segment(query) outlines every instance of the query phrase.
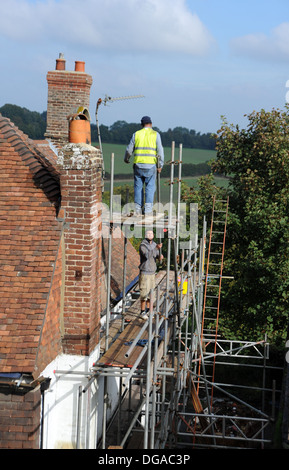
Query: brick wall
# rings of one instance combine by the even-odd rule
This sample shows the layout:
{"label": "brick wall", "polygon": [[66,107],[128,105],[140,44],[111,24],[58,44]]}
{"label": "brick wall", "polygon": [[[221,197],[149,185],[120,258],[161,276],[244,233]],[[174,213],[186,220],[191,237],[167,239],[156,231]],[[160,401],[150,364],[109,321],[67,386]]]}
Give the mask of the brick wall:
{"label": "brick wall", "polygon": [[88,145],[76,144],[68,144],[59,152],[58,163],[60,175],[62,199],[61,207],[65,217],[64,239],[65,253],[64,321],[63,352],[69,354],[89,355],[99,341],[99,327],[101,303],[100,298],[101,287],[99,278],[101,259],[101,239],[100,234],[101,222],[98,204],[101,200],[102,189],[101,168],[101,155],[99,150]]}
{"label": "brick wall", "polygon": [[47,115],[47,125],[45,137],[49,139],[59,148],[66,144],[68,140],[69,122],[67,117],[76,111],[79,106],[83,106],[89,109],[90,91],[92,83],[92,77],[85,72],[60,70],[56,70],[47,72],[48,92]]}
{"label": "brick wall", "polygon": [[5,449],[39,449],[40,423],[41,394],[39,386],[37,388],[24,394],[15,393],[15,391],[0,389],[0,414],[1,418],[0,423],[0,448]]}

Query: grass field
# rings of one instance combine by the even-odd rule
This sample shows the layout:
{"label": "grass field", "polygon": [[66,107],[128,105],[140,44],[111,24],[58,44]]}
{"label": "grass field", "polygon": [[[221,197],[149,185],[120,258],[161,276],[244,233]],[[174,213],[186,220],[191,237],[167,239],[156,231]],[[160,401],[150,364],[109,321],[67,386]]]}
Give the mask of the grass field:
{"label": "grass field", "polygon": [[[161,200],[164,204],[169,202],[169,196],[170,192],[169,179],[167,178],[161,178],[161,190],[160,188],[161,196]],[[133,174],[131,179],[119,180],[114,180],[114,187],[128,185],[133,187]],[[197,182],[199,177],[195,177],[189,178],[183,178],[183,182],[184,182],[190,187],[197,187]],[[219,186],[226,187],[228,183],[228,179],[219,177],[216,177],[215,180],[216,185]],[[110,180],[105,180],[104,187],[104,191],[110,191]],[[173,192],[173,201],[176,202],[177,200],[177,185],[174,185]]]}
{"label": "grass field", "polygon": [[[110,144],[102,143],[104,158],[105,170],[110,174],[111,158],[111,154],[114,153],[114,174],[131,174],[131,178],[127,179],[119,179],[115,178],[114,183],[114,187],[126,185],[133,186],[133,172],[132,163],[128,164],[124,163],[123,159],[126,147],[126,145]],[[216,156],[216,152],[211,150],[195,149],[182,149],[182,159],[183,163],[190,163],[195,164],[207,162]],[[165,177],[161,179],[161,200],[165,203],[169,201],[169,178]],[[196,187],[199,177],[183,177],[182,181],[186,183],[189,187]],[[229,179],[217,177],[215,181],[218,186],[227,186]],[[164,148],[165,156],[165,165],[171,158],[171,148]],[[105,180],[104,188],[105,192],[110,190],[110,179]],[[177,185],[174,185],[173,196],[175,202],[177,199]],[[174,156],[175,160],[179,160],[179,148],[176,148]]]}
{"label": "grass field", "polygon": [[[125,152],[126,146],[124,145],[102,143],[103,150],[105,170],[110,174],[111,158],[111,154],[114,153],[114,174],[127,174],[132,173],[132,163],[126,164],[123,160]],[[195,164],[207,162],[215,157],[216,152],[212,150],[194,149],[188,149],[182,148],[182,159],[183,163],[188,163]],[[165,165],[171,158],[171,148],[164,148],[165,158]],[[174,155],[174,159],[177,160],[179,159],[179,149],[180,148],[176,147]]]}

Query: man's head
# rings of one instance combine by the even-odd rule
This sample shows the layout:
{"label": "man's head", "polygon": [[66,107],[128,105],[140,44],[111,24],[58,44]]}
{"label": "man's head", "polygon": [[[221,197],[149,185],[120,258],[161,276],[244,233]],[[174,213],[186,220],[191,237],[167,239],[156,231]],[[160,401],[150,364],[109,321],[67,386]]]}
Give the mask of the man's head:
{"label": "man's head", "polygon": [[151,118],[148,116],[143,116],[141,120],[141,123],[143,127],[147,126],[151,126],[152,124]]}
{"label": "man's head", "polygon": [[153,240],[154,236],[154,234],[152,230],[151,229],[147,229],[145,233],[145,238],[149,240],[149,241]]}

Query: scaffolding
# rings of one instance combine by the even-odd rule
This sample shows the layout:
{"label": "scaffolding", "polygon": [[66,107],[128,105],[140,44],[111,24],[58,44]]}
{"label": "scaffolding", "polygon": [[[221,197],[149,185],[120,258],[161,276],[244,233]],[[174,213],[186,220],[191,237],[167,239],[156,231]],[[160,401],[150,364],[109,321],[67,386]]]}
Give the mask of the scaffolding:
{"label": "scaffolding", "polygon": [[[180,242],[180,219],[179,205],[181,192],[182,145],[179,149],[179,157],[175,161],[175,145],[172,141],[170,166],[170,202],[168,214],[157,214],[149,220],[123,216],[117,217],[113,214],[114,155],[111,156],[110,212],[105,222],[109,227],[107,285],[110,285],[110,262],[114,227],[132,224],[148,224],[156,229],[165,227],[167,235],[167,260],[166,269],[160,270],[156,277],[156,288],[151,294],[149,318],[146,322],[139,318],[140,308],[139,294],[135,288],[128,295],[125,288],[126,270],[126,250],[127,236],[124,237],[124,277],[122,303],[119,315],[112,319],[109,288],[107,294],[106,323],[102,342],[104,351],[87,375],[87,385],[79,387],[77,410],[77,442],[76,447],[80,447],[80,429],[85,428],[88,434],[89,420],[82,412],[82,398],[101,377],[104,382],[103,391],[103,410],[101,438],[95,444],[95,448],[105,449],[112,448],[168,449],[181,448],[264,448],[271,443],[270,427],[274,419],[276,383],[269,389],[266,385],[265,374],[268,369],[269,347],[267,340],[257,342],[225,340],[218,333],[218,320],[220,311],[221,281],[227,277],[223,275],[226,230],[229,200],[212,200],[212,216],[209,239],[207,235],[207,220],[203,218],[202,237]],[[216,382],[216,367],[220,364],[222,368],[253,367],[262,371],[262,383],[260,387]],[[108,381],[112,378],[118,382],[118,398],[113,411],[109,402],[109,388]],[[261,394],[261,407],[250,403],[237,393],[245,391]],[[173,188],[176,183],[178,209],[175,217],[170,209],[174,199]],[[272,397],[272,411],[268,412],[265,405],[265,395]],[[176,165],[178,170],[176,179],[175,172]],[[65,374],[71,371],[57,371]]]}

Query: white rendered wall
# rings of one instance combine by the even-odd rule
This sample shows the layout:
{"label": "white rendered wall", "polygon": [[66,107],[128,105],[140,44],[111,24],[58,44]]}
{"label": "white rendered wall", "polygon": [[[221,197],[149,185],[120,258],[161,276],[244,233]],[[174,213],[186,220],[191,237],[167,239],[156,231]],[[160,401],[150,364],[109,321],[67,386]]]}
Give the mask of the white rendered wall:
{"label": "white rendered wall", "polygon": [[[42,376],[51,378],[50,387],[45,393],[44,398],[43,449],[69,449],[76,448],[77,434],[77,419],[79,386],[86,386],[89,379],[83,372],[89,372],[93,364],[99,357],[98,348],[90,357],[69,355],[60,355],[42,372]],[[86,393],[82,393],[81,425],[80,430],[80,448],[89,449],[95,449],[102,432],[103,404],[103,387],[104,379],[100,376],[92,385]],[[108,416],[112,413],[118,402],[119,379],[108,377],[108,383],[109,398],[108,403]],[[73,374],[58,373],[57,371],[62,371],[73,372]],[[74,372],[80,372],[77,376]]]}

